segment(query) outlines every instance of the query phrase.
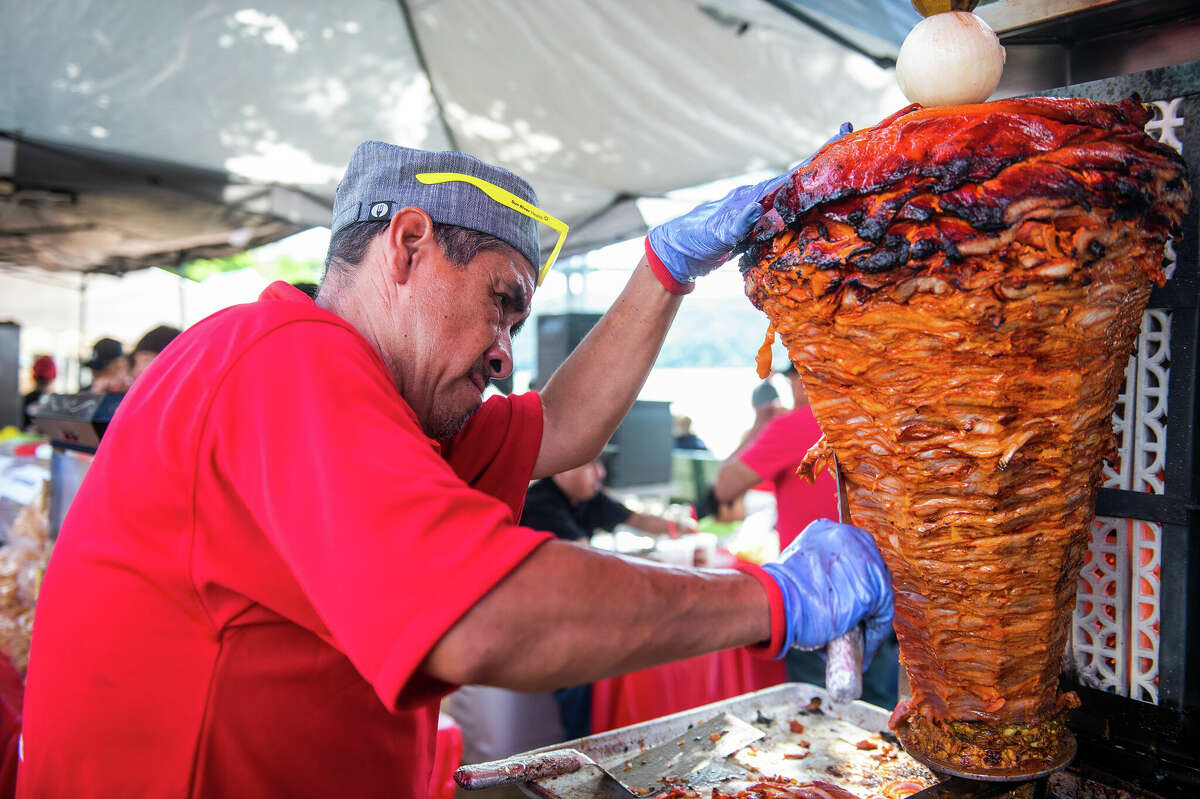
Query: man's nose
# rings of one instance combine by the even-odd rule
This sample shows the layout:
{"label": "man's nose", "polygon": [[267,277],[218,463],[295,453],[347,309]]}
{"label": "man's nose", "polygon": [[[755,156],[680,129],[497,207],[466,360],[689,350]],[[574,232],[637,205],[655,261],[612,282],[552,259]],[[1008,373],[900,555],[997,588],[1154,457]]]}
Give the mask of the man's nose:
{"label": "man's nose", "polygon": [[509,333],[506,329],[500,335],[488,351],[485,356],[490,379],[505,379],[513,372],[513,363],[511,351],[511,338]]}

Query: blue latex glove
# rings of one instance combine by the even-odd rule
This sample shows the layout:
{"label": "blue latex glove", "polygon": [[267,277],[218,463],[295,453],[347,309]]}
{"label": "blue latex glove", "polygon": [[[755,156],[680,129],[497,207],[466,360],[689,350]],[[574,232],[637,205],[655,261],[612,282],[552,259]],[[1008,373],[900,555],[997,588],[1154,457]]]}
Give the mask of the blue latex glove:
{"label": "blue latex glove", "polygon": [[775,560],[762,568],[780,585],[784,600],[787,635],[780,657],[793,647],[810,649],[820,647],[848,632],[861,622],[865,628],[863,665],[864,671],[891,628],[894,597],[890,573],[870,535],[859,528],[821,518],[811,523]]}
{"label": "blue latex glove", "polygon": [[[651,228],[648,234],[648,245],[673,279],[681,285],[686,285],[716,268],[729,259],[735,246],[746,237],[763,212],[760,201],[783,185],[791,177],[789,172],[754,185],[742,186],[734,189],[722,199],[701,204],[683,216]],[[851,132],[851,123],[843,123],[838,132],[826,145]],[[796,169],[812,160],[810,155]]]}

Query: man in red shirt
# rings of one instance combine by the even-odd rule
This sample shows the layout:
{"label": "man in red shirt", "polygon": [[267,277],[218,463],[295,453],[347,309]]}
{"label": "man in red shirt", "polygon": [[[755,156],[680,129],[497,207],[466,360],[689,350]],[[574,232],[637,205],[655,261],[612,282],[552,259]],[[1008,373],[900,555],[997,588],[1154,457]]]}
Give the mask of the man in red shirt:
{"label": "man in red shirt", "polygon": [[788,378],[793,400],[792,410],[774,415],[755,435],[721,465],[713,486],[714,498],[721,503],[730,502],[764,480],[773,484],[777,507],[776,528],[779,534],[781,549],[786,548],[810,522],[822,518],[837,518],[838,509],[836,484],[831,474],[825,470],[813,484],[797,473],[797,468],[810,446],[819,440],[822,433],[813,413],[800,375],[791,363],[781,374]]}
{"label": "man in red shirt", "polygon": [[327,271],[316,299],[276,282],[254,303],[226,309],[193,326],[169,344],[125,397],[65,520],[39,598],[28,678],[18,792],[21,797],[421,797],[427,791],[439,699],[460,683],[542,691],[732,646],[756,645],[769,654],[824,643],[864,619],[870,652],[891,622],[891,580],[869,536],[855,527],[816,524],[788,558],[748,572],[664,568],[578,547],[516,524],[528,482],[594,459],[634,400],[681,300],[696,278],[719,265],[762,212],[758,201],[779,182],[744,187],[650,231],[645,256],[612,308],[540,392],[481,401],[486,382],[512,372],[511,337],[525,320],[539,275],[538,224],[566,232],[517,176],[457,152],[429,153],[368,141],[357,149],[336,194]]}

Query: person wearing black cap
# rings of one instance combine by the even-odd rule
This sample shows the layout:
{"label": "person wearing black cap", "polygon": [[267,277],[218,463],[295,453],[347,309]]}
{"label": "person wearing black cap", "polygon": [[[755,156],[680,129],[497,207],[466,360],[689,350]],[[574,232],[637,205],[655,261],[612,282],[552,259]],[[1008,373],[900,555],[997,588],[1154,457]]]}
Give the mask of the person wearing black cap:
{"label": "person wearing black cap", "polygon": [[97,340],[93,345],[90,358],[81,365],[91,371],[91,383],[82,391],[96,393],[122,393],[127,390],[131,381],[129,363],[125,357],[122,344],[113,338],[106,337]]}
{"label": "person wearing black cap", "polygon": [[[667,568],[590,550],[516,524],[529,482],[594,460],[635,400],[682,299],[697,278],[723,263],[764,210],[760,201],[788,177],[742,188],[649,231],[645,253],[619,298],[539,393],[482,398],[488,381],[512,373],[512,337],[526,321],[536,287],[561,248],[567,226],[541,209],[530,185],[515,175],[458,152],[425,152],[369,141],[358,147],[336,192],[327,268],[316,301],[285,283],[271,284],[257,301],[220,311],[179,335],[123,399],[62,527],[39,597],[23,715],[22,797],[423,796],[427,794],[439,700],[460,683],[542,691],[743,644],[773,656],[794,646],[818,647],[864,622],[867,660],[892,620],[888,571],[867,533],[832,521],[815,525],[777,562],[740,571]],[[558,235],[544,262],[538,241],[542,226]]]}
{"label": "person wearing black cap", "polygon": [[130,355],[130,374],[131,380],[137,380],[150,364],[181,332],[178,328],[166,325],[159,325],[149,331],[138,341]]}

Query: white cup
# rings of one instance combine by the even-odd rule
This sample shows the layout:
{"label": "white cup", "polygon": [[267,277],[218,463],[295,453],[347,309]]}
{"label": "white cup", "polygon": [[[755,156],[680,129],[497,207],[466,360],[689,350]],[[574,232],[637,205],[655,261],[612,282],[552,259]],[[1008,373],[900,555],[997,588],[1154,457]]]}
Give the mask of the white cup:
{"label": "white cup", "polygon": [[693,566],[695,561],[695,542],[692,536],[683,536],[677,539],[659,538],[656,544],[654,552],[655,559],[667,564],[683,566]]}
{"label": "white cup", "polygon": [[695,540],[695,547],[694,562],[697,567],[706,567],[711,566],[715,563],[718,540],[716,534],[702,532],[689,536]]}

